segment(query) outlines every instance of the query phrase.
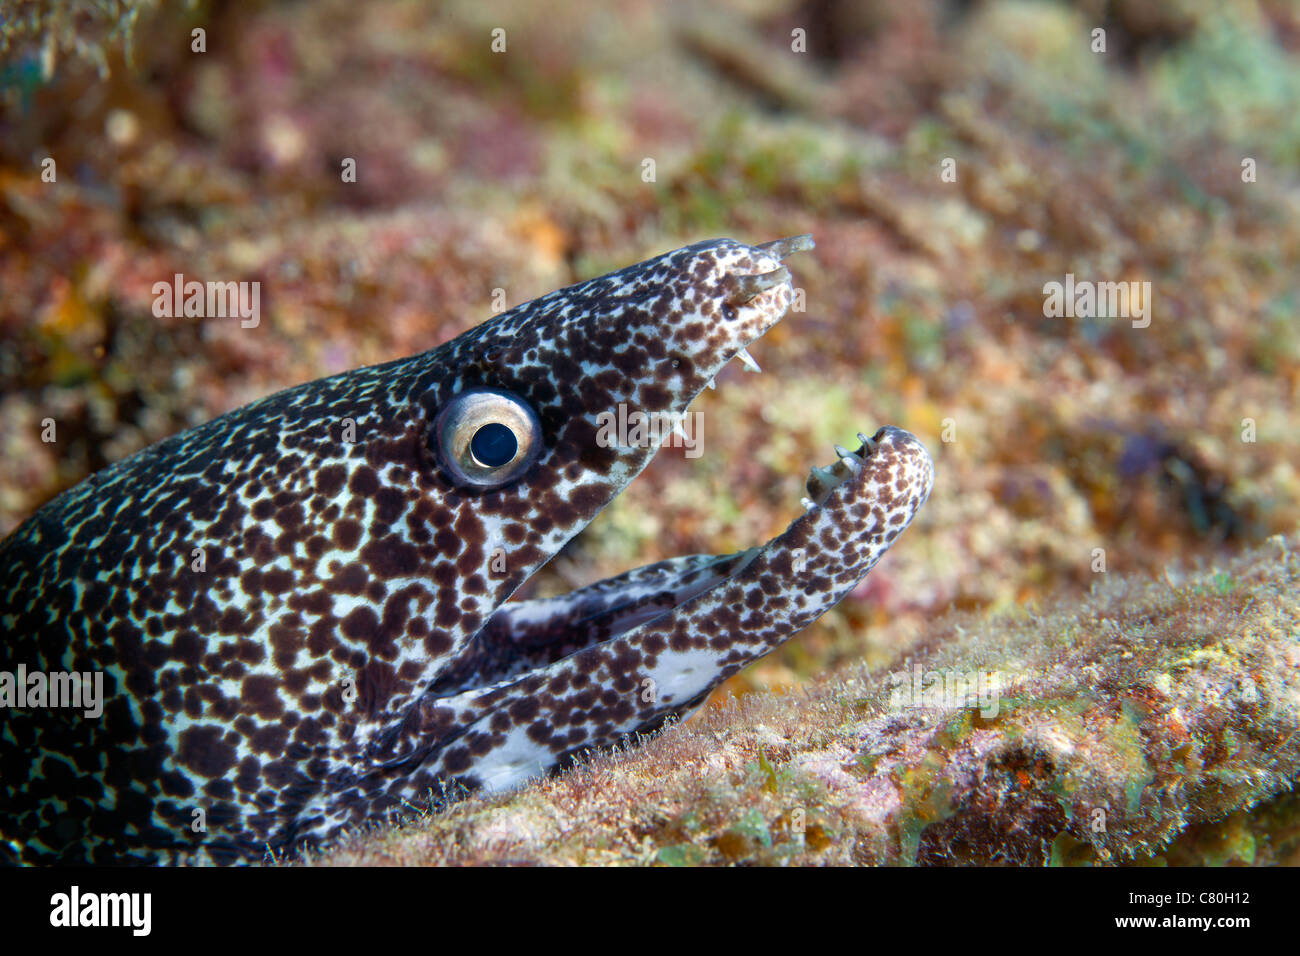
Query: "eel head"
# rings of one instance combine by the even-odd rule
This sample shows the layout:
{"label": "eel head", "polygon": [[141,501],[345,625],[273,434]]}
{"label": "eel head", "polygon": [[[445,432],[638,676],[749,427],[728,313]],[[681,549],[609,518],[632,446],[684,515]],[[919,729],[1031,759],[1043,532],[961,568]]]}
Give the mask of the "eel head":
{"label": "eel head", "polygon": [[[783,258],[813,245],[804,235],[755,247],[727,240],[700,243],[528,303],[455,342],[450,367],[473,370],[428,391],[422,403],[435,424],[434,464],[459,490],[441,489],[443,500],[473,509],[471,552],[495,608],[473,608],[473,629],[403,717],[378,736],[371,760],[405,775],[410,789],[452,776],[491,790],[512,787],[588,747],[605,745],[688,710],[731,674],[769,651],[838,602],[871,569],[929,496],[934,468],[922,442],[898,428],[884,427],[850,451],[836,446],[836,461],[809,474],[804,514],[766,545],[731,555],[697,555],[662,561],[554,598],[499,603],[587,523],[643,469],[696,397],[732,358],[758,370],[745,348],[782,318],[794,295]],[[505,449],[533,447],[518,479],[499,489],[474,491],[474,476],[456,476],[458,454],[472,458],[473,430],[504,423],[513,430]],[[458,403],[478,403],[484,415],[457,432]],[[641,422],[647,441],[626,434],[630,422]]]}

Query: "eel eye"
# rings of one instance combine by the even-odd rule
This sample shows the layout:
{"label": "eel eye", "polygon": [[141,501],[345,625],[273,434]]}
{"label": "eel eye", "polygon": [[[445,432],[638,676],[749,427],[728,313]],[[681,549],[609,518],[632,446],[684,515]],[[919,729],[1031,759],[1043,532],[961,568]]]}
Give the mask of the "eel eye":
{"label": "eel eye", "polygon": [[540,422],[531,407],[512,394],[494,389],[471,389],[457,395],[438,412],[433,425],[432,444],[440,462],[458,485],[482,488],[496,488],[515,480],[524,474],[538,458],[542,447]]}

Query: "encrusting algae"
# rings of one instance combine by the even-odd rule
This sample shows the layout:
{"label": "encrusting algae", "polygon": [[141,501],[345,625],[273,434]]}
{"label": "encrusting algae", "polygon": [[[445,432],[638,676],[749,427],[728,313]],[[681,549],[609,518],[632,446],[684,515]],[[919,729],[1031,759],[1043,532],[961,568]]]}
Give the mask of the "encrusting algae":
{"label": "encrusting algae", "polygon": [[[986,618],[952,614],[926,629],[917,650],[890,668],[815,683],[797,694],[755,693],[725,700],[635,748],[594,756],[562,774],[507,797],[470,797],[443,810],[343,840],[315,863],[451,864],[523,862],[542,864],[979,864],[1030,865],[1297,864],[1300,856],[1293,783],[1300,767],[1300,539],[1276,541],[1212,569],[1147,578],[1113,576],[1080,602]],[[928,692],[953,675],[996,675],[997,694],[944,699]],[[906,691],[918,669],[925,692],[919,701]]]}

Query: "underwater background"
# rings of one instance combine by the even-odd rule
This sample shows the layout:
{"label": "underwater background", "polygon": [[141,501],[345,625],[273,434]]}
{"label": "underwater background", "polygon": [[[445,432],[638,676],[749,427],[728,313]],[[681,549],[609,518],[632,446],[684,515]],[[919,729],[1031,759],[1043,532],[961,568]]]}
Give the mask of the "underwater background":
{"label": "underwater background", "polygon": [[[506,307],[700,239],[727,236],[750,243],[811,232],[818,246],[788,263],[806,300],[753,348],[763,375],[730,366],[701,398],[703,455],[669,449],[518,596],[544,596],[672,555],[740,550],[779,534],[797,514],[808,468],[856,433],[892,423],[921,436],[936,459],[936,488],[910,531],[852,596],[783,648],[729,681],[702,715],[631,754],[605,756],[512,797],[475,798],[397,830],[358,838],[326,858],[341,862],[1300,863],[1300,587],[1300,5],[1284,0],[914,0],[731,0],[707,5],[489,2],[87,3],[0,2],[0,536],[85,476],[169,435],[292,384],[436,346]],[[889,674],[998,671],[1008,698],[994,717],[965,707],[891,708]],[[261,321],[156,315],[154,284],[180,272],[188,279],[260,282]],[[1049,308],[1048,285],[1123,282],[1134,318]],[[43,419],[59,421],[59,442],[42,442]]]}

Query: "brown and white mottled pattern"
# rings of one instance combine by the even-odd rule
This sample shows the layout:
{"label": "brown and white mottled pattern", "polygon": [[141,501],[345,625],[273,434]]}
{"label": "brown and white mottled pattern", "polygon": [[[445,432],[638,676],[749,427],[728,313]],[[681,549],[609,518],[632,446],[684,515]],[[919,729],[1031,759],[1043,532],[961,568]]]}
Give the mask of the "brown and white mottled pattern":
{"label": "brown and white mottled pattern", "polygon": [[[811,244],[794,239],[756,247],[719,239],[690,246],[526,303],[427,353],[301,385],[179,434],[103,471],[50,502],[0,545],[0,618],[4,669],[104,671],[105,706],[97,720],[72,710],[31,708],[0,713],[0,859],[23,862],[241,860],[319,839],[422,798],[448,780],[500,790],[547,771],[584,747],[603,746],[690,708],[718,683],[822,614],[866,574],[929,496],[931,459],[916,438],[890,427],[809,480],[810,508],[774,541],[739,555],[665,561],[557,598],[506,604],[508,597],[634,479],[658,448],[601,446],[598,415],[626,406],[647,413],[681,413],[726,363],[785,314],[793,291],[779,258]],[[451,399],[477,387],[508,393],[534,410],[539,427],[537,458],[516,480],[488,490],[456,484],[430,428]],[[207,830],[191,829],[200,808]]]}

